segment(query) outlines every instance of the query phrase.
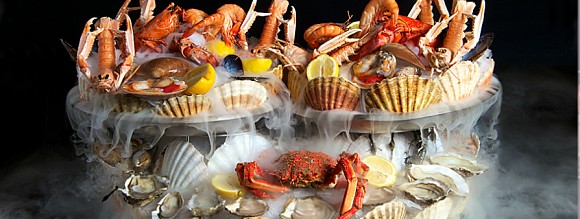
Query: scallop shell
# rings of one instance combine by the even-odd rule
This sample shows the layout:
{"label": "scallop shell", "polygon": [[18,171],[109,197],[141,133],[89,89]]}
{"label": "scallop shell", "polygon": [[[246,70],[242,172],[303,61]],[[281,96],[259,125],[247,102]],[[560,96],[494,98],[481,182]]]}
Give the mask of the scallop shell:
{"label": "scallop shell", "polygon": [[360,101],[361,91],[359,87],[354,83],[347,80],[342,77],[319,77],[308,81],[305,96],[306,103],[314,109],[323,111],[326,110],[343,109],[353,111]]}
{"label": "scallop shell", "polygon": [[125,95],[121,94],[119,95],[115,95],[114,98],[115,102],[116,100],[116,105],[113,111],[116,112],[122,113],[123,112],[132,113],[136,113],[150,106],[147,102],[141,99],[131,95]]}
{"label": "scallop shell", "polygon": [[272,144],[265,138],[260,135],[252,134],[245,134],[241,135],[231,136],[217,149],[209,160],[207,173],[211,176],[221,173],[234,173],[237,163],[242,162],[248,162],[258,160],[261,153],[268,149],[272,149]]}
{"label": "scallop shell", "polygon": [[235,80],[230,82],[223,84],[218,87],[211,90],[210,92],[215,92],[211,95],[216,95],[217,99],[222,101],[226,108],[230,110],[235,109],[243,109],[250,110],[255,108],[263,104],[267,100],[268,96],[268,92],[265,87],[258,82],[247,80]]}
{"label": "scallop shell", "polygon": [[453,66],[442,74],[436,78],[437,83],[442,93],[442,101],[455,101],[469,96],[473,94],[481,77],[480,68],[478,64],[474,62],[468,61],[461,61]]}
{"label": "scallop shell", "polygon": [[288,72],[287,86],[289,90],[291,100],[295,103],[299,101],[297,100],[300,100],[304,94],[305,89],[308,82],[308,80],[305,74],[296,72],[290,72],[289,74]]}
{"label": "scallop shell", "polygon": [[181,118],[194,115],[209,110],[211,104],[209,98],[204,95],[182,95],[184,96],[173,97],[168,99],[164,101],[160,104],[155,107],[154,112],[162,116],[166,116],[178,118]]}
{"label": "scallop shell", "polygon": [[204,155],[195,148],[194,145],[185,141],[177,140],[171,142],[166,148],[159,170],[159,175],[167,177],[169,181],[168,189],[169,193],[174,191],[178,192],[184,197],[191,197],[194,189],[203,182],[208,180],[207,174],[205,171],[207,167],[204,161]]}
{"label": "scallop shell", "polygon": [[439,201],[427,207],[416,215],[413,219],[445,219],[449,218],[450,213],[453,207],[453,203],[451,199],[450,198],[446,198],[444,199]]}
{"label": "scallop shell", "polygon": [[439,102],[441,98],[441,93],[435,81],[415,75],[406,75],[383,80],[373,85],[370,90],[365,96],[365,100],[367,111],[378,110],[394,112],[411,112],[426,108],[431,105]]}
{"label": "scallop shell", "polygon": [[401,202],[395,201],[391,201],[375,207],[374,209],[370,211],[361,218],[362,219],[402,219],[406,218],[406,209],[405,205]]}
{"label": "scallop shell", "polygon": [[309,196],[302,198],[291,198],[287,200],[284,205],[284,211],[280,214],[280,218],[286,219],[299,218],[327,219],[335,218],[338,216],[338,212],[331,204],[316,196]]}
{"label": "scallop shell", "polygon": [[[182,92],[186,90],[188,86],[185,82],[174,78],[168,77],[157,79],[149,79],[141,81],[134,81],[127,84],[122,87],[125,92],[143,99],[150,100],[164,100],[178,95]],[[178,87],[169,92],[164,92],[162,88],[169,86],[174,85]]]}

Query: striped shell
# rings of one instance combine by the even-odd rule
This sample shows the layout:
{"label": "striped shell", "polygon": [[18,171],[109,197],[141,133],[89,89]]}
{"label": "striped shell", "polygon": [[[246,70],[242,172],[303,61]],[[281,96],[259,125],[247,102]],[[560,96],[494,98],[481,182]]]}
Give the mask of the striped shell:
{"label": "striped shell", "polygon": [[361,90],[356,84],[341,77],[318,77],[307,82],[305,100],[308,105],[317,110],[326,110],[343,109],[353,111],[359,103],[361,94]]}
{"label": "striped shell", "polygon": [[455,101],[469,96],[473,94],[476,89],[481,77],[480,68],[478,64],[474,62],[468,61],[461,61],[453,66],[442,74],[438,76],[437,83],[442,93],[442,101],[446,102],[449,101]]}
{"label": "striped shell", "polygon": [[203,95],[182,95],[184,96],[173,97],[168,99],[164,101],[160,104],[155,107],[154,112],[160,115],[178,118],[181,118],[194,115],[209,110],[211,104],[209,98]]}
{"label": "striped shell", "polygon": [[431,205],[420,212],[413,218],[415,219],[444,219],[449,218],[450,213],[453,207],[453,202],[450,198],[446,198],[444,199],[439,201]]}
{"label": "striped shell", "polygon": [[265,87],[258,82],[247,80],[236,80],[223,84],[218,87],[211,90],[212,95],[216,95],[217,99],[222,101],[225,107],[230,110],[235,109],[243,109],[250,110],[260,106],[267,100],[268,96],[268,92]]}
{"label": "striped shell", "polygon": [[361,219],[402,219],[406,218],[406,209],[405,205],[401,202],[395,202],[391,201],[381,205],[377,206],[372,210],[362,217]]}
{"label": "striped shell", "polygon": [[429,79],[420,77],[416,75],[407,75],[384,80],[373,85],[370,90],[365,96],[365,100],[367,111],[377,110],[395,112],[411,112],[426,108],[431,105],[439,102],[441,98],[441,94],[439,88],[434,81]]}
{"label": "striped shell", "polygon": [[145,101],[137,97],[130,95],[126,95],[123,94],[119,95],[115,95],[113,100],[117,103],[116,104],[113,110],[114,112],[125,113],[136,113],[144,109],[149,107],[149,104]]}
{"label": "striped shell", "polygon": [[296,103],[301,97],[304,93],[305,88],[308,82],[308,80],[305,74],[295,72],[291,72],[287,74],[288,79],[287,80],[287,86],[289,90],[291,100]]}

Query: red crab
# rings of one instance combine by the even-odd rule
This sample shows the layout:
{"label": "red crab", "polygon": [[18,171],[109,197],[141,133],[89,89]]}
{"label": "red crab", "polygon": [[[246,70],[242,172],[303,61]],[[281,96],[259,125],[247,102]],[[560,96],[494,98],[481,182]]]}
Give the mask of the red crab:
{"label": "red crab", "polygon": [[[277,158],[275,162],[276,168],[272,171],[268,171],[261,168],[257,165],[256,161],[237,163],[236,170],[240,184],[244,186],[252,193],[261,198],[273,198],[282,193],[291,191],[289,187],[311,187],[319,189],[333,188],[337,183],[342,172],[347,180],[347,185],[340,211],[340,218],[348,218],[354,215],[362,206],[366,189],[367,181],[364,177],[369,170],[368,166],[361,161],[357,153],[351,154],[346,152],[342,152],[338,159],[334,159],[328,155],[321,152],[314,152],[306,150],[300,150],[296,151],[290,151]],[[272,176],[276,178],[277,182],[272,182],[268,180],[268,176]]]}

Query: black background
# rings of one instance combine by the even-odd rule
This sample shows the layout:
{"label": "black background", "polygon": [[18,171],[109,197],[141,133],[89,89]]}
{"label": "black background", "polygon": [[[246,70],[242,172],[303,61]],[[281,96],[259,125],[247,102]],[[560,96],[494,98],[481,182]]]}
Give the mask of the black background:
{"label": "black background", "polygon": [[[0,82],[3,86],[0,102],[2,106],[3,136],[2,146],[3,152],[1,177],[11,170],[16,169],[22,160],[34,153],[56,152],[66,158],[75,159],[74,151],[69,142],[72,132],[65,110],[66,93],[77,83],[75,65],[61,43],[61,39],[76,47],[85,23],[92,17],[114,17],[123,1],[37,1],[0,1]],[[495,72],[505,88],[501,115],[503,119],[500,138],[508,142],[517,142],[514,135],[521,139],[561,137],[564,141],[537,140],[549,144],[549,153],[564,157],[557,158],[577,160],[577,89],[543,91],[547,87],[577,87],[578,66],[577,2],[572,0],[552,1],[512,1],[488,0],[482,32],[494,32],[495,36],[491,49],[496,63]],[[353,20],[357,20],[367,1],[324,0],[296,1],[290,0],[290,4],[297,9],[297,44],[305,46],[301,33],[312,24],[326,22],[345,22],[350,14],[354,16]],[[184,0],[174,2],[184,8],[197,8],[212,14],[222,4],[235,3],[247,10],[251,1]],[[414,0],[399,0],[400,13],[406,16]],[[264,19],[258,19],[248,35],[259,36]],[[256,10],[266,12],[269,4],[267,0],[259,0]],[[546,128],[534,136],[522,131],[531,127]],[[164,9],[171,1],[157,1],[156,14]],[[533,149],[526,155],[545,156],[546,150]],[[568,173],[577,176],[577,168],[573,167]],[[578,186],[577,181],[572,181],[571,187]],[[554,122],[560,124],[555,127],[548,125]],[[545,165],[556,165],[547,161]],[[521,115],[526,119],[517,120]],[[131,17],[135,18],[139,15],[135,13]],[[138,4],[136,0],[131,5]]]}

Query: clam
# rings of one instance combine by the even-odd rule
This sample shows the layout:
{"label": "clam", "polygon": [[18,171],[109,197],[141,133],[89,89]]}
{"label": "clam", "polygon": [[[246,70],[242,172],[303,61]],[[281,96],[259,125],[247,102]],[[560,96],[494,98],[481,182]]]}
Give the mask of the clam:
{"label": "clam", "polygon": [[291,198],[286,201],[284,205],[284,211],[280,215],[281,218],[286,219],[304,219],[308,218],[317,219],[326,219],[335,218],[338,216],[338,212],[332,205],[327,202],[316,196],[310,196],[302,198]]}
{"label": "clam", "polygon": [[169,192],[165,194],[162,199],[158,202],[157,207],[154,211],[151,212],[152,216],[152,219],[172,218],[176,216],[177,214],[181,209],[183,205],[183,199],[180,193],[178,192]]}
{"label": "clam", "polygon": [[466,61],[461,61],[450,68],[439,76],[438,75],[437,83],[442,93],[442,101],[454,101],[462,99],[469,96],[473,94],[476,89],[480,79],[481,75],[479,66],[476,62]]}
{"label": "clam", "polygon": [[414,218],[415,219],[445,219],[449,218],[450,213],[453,207],[453,201],[449,198],[445,198],[445,199],[438,201],[435,203],[427,207],[418,213]]}
{"label": "clam", "polygon": [[240,216],[246,217],[250,217],[259,216],[267,212],[269,207],[267,202],[252,196],[244,196],[237,199],[233,202],[225,205],[225,209],[226,209],[231,213]]}
{"label": "clam", "polygon": [[307,104],[314,109],[323,111],[326,110],[342,109],[352,111],[354,111],[360,100],[361,92],[360,88],[354,83],[347,80],[342,77],[319,77],[308,81],[306,89],[305,98]]}
{"label": "clam", "polygon": [[268,97],[268,92],[265,87],[260,84],[259,82],[247,80],[236,80],[223,84],[216,88],[210,90],[211,95],[216,98],[224,104],[226,108],[230,110],[235,109],[243,109],[250,110],[258,107],[265,103]]}
{"label": "clam", "polygon": [[431,156],[428,160],[433,164],[442,165],[450,168],[457,172],[464,177],[468,177],[478,175],[486,171],[487,167],[479,163],[474,159],[456,154],[452,153],[446,153],[444,154],[439,154]]}
{"label": "clam", "polygon": [[209,110],[211,104],[209,98],[204,95],[182,95],[184,96],[172,97],[164,101],[160,104],[155,106],[154,112],[160,115],[165,116],[180,118],[191,116]]}
{"label": "clam", "polygon": [[440,101],[441,95],[439,88],[433,80],[415,75],[405,75],[387,79],[373,85],[370,90],[365,96],[366,107],[367,111],[379,110],[379,111],[402,112],[411,112],[426,108],[427,107]]}
{"label": "clam", "polygon": [[421,164],[422,165],[415,164],[411,164],[411,167],[407,170],[408,177],[412,180],[419,180],[429,178],[436,180],[442,183],[446,186],[457,195],[464,196],[469,193],[469,187],[465,179],[460,175],[458,173],[447,167],[439,165],[435,165]]}
{"label": "clam", "polygon": [[443,199],[447,197],[449,192],[449,188],[441,183],[435,180],[428,178],[424,179],[408,182],[404,183],[398,186],[398,189],[403,192],[406,196],[410,198],[415,202],[419,204],[424,204],[428,205]]}
{"label": "clam", "polygon": [[364,215],[361,219],[402,219],[406,218],[406,209],[405,205],[401,202],[397,201],[391,201],[375,207],[375,208]]}
{"label": "clam", "polygon": [[167,190],[168,183],[166,178],[155,175],[147,174],[131,174],[131,176],[126,179],[124,188],[119,189],[124,196],[124,200],[128,203],[132,205],[139,206],[144,206],[152,201],[157,198]]}
{"label": "clam", "polygon": [[152,100],[164,100],[171,97],[175,96],[187,89],[187,84],[183,81],[170,77],[165,77],[157,79],[150,79],[139,81],[134,81],[127,84],[123,86],[123,90],[127,93],[139,97],[143,99]]}

